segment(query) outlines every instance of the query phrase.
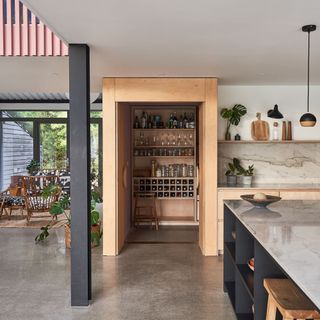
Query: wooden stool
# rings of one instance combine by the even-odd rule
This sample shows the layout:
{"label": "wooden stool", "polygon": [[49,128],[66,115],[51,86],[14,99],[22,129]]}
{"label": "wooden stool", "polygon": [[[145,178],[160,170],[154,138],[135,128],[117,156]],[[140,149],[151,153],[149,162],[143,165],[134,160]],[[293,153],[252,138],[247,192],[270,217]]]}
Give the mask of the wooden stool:
{"label": "wooden stool", "polygon": [[[134,217],[134,226],[139,225],[140,222],[148,222],[155,223],[156,230],[158,230],[158,220],[156,206],[156,201],[155,194],[153,193],[146,193],[136,192],[135,195]],[[142,209],[142,214],[141,212]]]}
{"label": "wooden stool", "polygon": [[314,306],[310,300],[306,298],[302,292],[297,288],[291,280],[287,279],[264,279],[264,286],[268,294],[268,302],[267,309],[266,320],[276,320],[276,310],[278,309],[282,316],[284,320],[291,320],[295,319],[299,320],[314,319],[320,319],[320,314],[316,311]]}

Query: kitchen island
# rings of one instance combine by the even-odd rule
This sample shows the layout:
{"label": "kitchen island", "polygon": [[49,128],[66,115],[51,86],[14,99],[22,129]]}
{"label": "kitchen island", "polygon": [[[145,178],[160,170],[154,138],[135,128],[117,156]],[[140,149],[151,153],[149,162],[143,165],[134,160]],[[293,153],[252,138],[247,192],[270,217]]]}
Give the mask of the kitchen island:
{"label": "kitchen island", "polygon": [[[263,286],[263,278],[290,278],[314,304],[316,308],[320,310],[320,273],[319,269],[320,263],[320,201],[283,200],[266,208],[256,208],[242,200],[226,200],[224,204],[224,289],[229,295],[238,319],[265,319],[267,300],[267,294]],[[247,263],[254,256],[254,271],[251,271]]]}

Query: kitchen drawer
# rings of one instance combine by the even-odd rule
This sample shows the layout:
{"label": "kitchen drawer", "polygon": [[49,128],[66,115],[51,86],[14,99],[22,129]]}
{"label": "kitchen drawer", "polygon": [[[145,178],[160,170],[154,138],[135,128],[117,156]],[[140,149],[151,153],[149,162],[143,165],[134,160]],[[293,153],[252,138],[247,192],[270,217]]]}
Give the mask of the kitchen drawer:
{"label": "kitchen drawer", "polygon": [[280,193],[280,197],[284,200],[320,200],[320,190],[318,191],[281,191]]}
{"label": "kitchen drawer", "polygon": [[224,219],[224,215],[223,211],[224,211],[223,205],[223,201],[226,200],[234,200],[241,199],[240,196],[246,194],[264,193],[269,195],[278,196],[279,196],[279,191],[272,190],[258,189],[247,189],[231,190],[227,190],[223,189],[218,191],[218,220],[222,220]]}

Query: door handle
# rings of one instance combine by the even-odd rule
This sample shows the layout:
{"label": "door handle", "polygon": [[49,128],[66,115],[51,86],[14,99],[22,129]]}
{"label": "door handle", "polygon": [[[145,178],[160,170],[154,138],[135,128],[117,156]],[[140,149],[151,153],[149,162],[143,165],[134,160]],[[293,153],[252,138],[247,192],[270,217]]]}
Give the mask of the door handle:
{"label": "door handle", "polygon": [[123,170],[123,185],[124,189],[127,189],[127,165],[128,164],[124,165]]}

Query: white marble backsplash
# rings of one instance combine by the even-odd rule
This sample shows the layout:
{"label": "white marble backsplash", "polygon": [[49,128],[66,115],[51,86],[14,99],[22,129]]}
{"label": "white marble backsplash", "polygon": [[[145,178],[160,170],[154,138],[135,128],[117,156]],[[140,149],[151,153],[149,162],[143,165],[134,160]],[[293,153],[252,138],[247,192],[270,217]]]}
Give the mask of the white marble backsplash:
{"label": "white marble backsplash", "polygon": [[253,183],[289,183],[296,184],[301,183],[316,184],[320,183],[320,143],[313,144],[307,143],[277,144],[223,144],[219,144],[218,161],[218,175],[219,183],[226,183],[225,171],[227,167],[227,163],[232,161],[234,157],[239,158],[243,166],[246,167],[250,164],[254,164],[255,169]]}

